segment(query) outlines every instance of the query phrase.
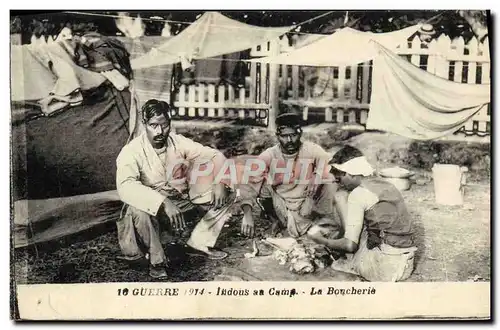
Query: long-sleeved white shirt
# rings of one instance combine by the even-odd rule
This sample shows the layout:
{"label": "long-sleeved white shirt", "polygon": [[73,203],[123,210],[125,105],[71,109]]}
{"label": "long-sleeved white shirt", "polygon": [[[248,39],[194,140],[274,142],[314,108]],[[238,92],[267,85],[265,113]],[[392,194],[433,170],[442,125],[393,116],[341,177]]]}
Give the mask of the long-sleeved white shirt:
{"label": "long-sleeved white shirt", "polygon": [[147,138],[146,134],[144,133],[123,147],[116,161],[117,168],[116,177],[117,192],[123,202],[149,214],[155,217],[166,197],[165,191],[174,189],[180,192],[186,192],[189,183],[181,181],[188,177],[189,164],[182,165],[183,160],[191,164],[196,163],[200,164],[209,162],[219,155],[223,157],[220,152],[196,142],[181,135],[170,133],[165,154],[159,156]]}

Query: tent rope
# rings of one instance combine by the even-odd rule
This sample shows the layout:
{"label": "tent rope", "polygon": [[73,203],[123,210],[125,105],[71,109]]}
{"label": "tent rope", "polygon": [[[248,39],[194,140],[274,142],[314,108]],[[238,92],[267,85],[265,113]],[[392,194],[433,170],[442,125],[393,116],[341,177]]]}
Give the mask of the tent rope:
{"label": "tent rope", "polygon": [[[85,12],[73,11],[66,11],[63,13],[72,14],[92,16],[114,18],[123,18],[138,19],[128,16],[123,16],[108,14],[89,13]],[[190,25],[196,23],[196,22],[175,21],[175,20],[162,19],[140,18],[141,20],[146,21],[155,21],[169,23],[173,23]],[[308,23],[335,12],[336,11],[329,11],[331,12],[324,13],[318,16],[312,18],[300,23],[290,26],[294,29],[300,26]],[[227,28],[232,29],[242,29],[239,27],[230,26],[222,25],[214,25],[214,26]],[[307,35],[318,35],[314,33],[299,32],[294,32],[292,33]],[[255,26],[257,25],[252,25]],[[260,27],[262,26],[257,26]],[[266,27],[261,27],[264,28]]]}
{"label": "tent rope", "polygon": [[326,13],[320,15],[307,20],[298,24],[294,25],[293,26],[292,24],[293,28],[297,28],[299,26],[306,24],[323,17],[333,13],[336,11],[330,11]]}
{"label": "tent rope", "polygon": [[[28,226],[30,233],[31,237],[35,237],[35,233],[33,227],[32,228],[32,223],[29,218],[28,221]],[[40,259],[39,258],[39,252],[36,241],[33,242],[34,251],[35,249],[36,260]]]}
{"label": "tent rope", "polygon": [[[135,19],[139,18],[143,21],[159,22],[170,23],[183,24],[190,25],[196,23],[194,22],[178,21],[174,20],[155,18],[144,18],[140,17],[140,15],[136,17],[115,15],[111,14],[106,14],[86,12],[74,11],[64,11],[64,13],[80,15],[93,16],[99,17],[118,18],[126,18]],[[335,12],[338,11],[330,11],[317,16],[300,23],[292,25],[291,26],[295,28],[301,25],[303,25]],[[424,21],[424,23],[429,23],[429,22],[446,13],[446,11],[442,11],[434,16]],[[366,13],[366,10],[360,10],[358,11],[348,10],[352,13]],[[299,32],[295,32],[302,34],[310,34],[312,33]]]}
{"label": "tent rope", "polygon": [[[134,17],[109,14],[104,14],[87,12],[71,11],[64,11],[64,13],[71,14],[83,15],[100,17],[117,18],[126,18],[135,19]],[[195,22],[178,21],[165,19],[153,18],[143,18],[139,16],[135,18],[139,18],[144,21],[152,21],[169,23],[186,24],[192,24]]]}

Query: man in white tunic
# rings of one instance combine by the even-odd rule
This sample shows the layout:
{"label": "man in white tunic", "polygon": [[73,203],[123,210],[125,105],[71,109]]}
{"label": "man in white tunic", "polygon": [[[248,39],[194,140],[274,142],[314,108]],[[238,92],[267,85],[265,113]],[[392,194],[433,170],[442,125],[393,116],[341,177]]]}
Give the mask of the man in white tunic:
{"label": "man in white tunic", "polygon": [[185,232],[192,217],[186,217],[188,211],[207,212],[196,225],[187,243],[188,247],[211,258],[223,258],[228,254],[212,249],[226,220],[230,217],[229,208],[235,199],[224,184],[214,184],[212,180],[186,182],[199,166],[207,166],[214,163],[220,164],[225,161],[224,155],[218,151],[195,142],[181,135],[171,132],[170,105],[165,102],[152,99],[146,102],[142,109],[142,118],[146,131],[125,145],[117,158],[116,184],[119,196],[125,204],[125,209],[117,224],[119,244],[125,260],[132,261],[142,259],[149,253],[150,275],[155,278],[163,278],[167,276],[167,259],[160,240],[160,226],[175,232]]}

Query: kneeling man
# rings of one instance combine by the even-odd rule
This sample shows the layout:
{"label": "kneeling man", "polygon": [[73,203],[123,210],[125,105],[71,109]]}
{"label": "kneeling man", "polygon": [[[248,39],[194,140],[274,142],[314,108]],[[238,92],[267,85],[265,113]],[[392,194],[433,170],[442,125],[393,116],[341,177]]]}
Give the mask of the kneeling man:
{"label": "kneeling man", "polygon": [[391,282],[402,281],[408,278],[414,270],[414,256],[416,249],[413,238],[414,230],[411,218],[400,191],[392,184],[382,179],[373,176],[374,170],[360,151],[350,146],[345,146],[336,153],[330,161],[331,171],[340,185],[335,200],[336,207],[343,223],[344,235],[338,239],[331,239],[319,228],[313,228],[309,233],[317,243],[323,244],[331,249],[347,253],[347,259],[339,259],[332,264],[333,269],[357,274],[369,281],[387,281]]}

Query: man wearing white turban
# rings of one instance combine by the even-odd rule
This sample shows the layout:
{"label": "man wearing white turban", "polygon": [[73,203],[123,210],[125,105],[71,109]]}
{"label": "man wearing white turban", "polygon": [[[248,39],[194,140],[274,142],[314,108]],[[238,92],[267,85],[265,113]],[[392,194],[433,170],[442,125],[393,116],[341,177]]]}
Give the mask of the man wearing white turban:
{"label": "man wearing white turban", "polygon": [[360,151],[350,146],[345,146],[336,153],[329,163],[331,167],[330,171],[334,176],[340,188],[337,192],[335,198],[335,206],[342,221],[344,235],[340,238],[333,238],[322,232],[321,227],[312,227],[309,234],[318,242],[333,250],[347,253],[345,258],[341,258],[333,262],[332,268],[337,270],[356,274],[370,281],[386,281],[395,282],[407,279],[413,271],[414,265],[414,255],[416,248],[413,239],[413,223],[400,191],[392,184],[380,178],[373,176],[374,170]]}

